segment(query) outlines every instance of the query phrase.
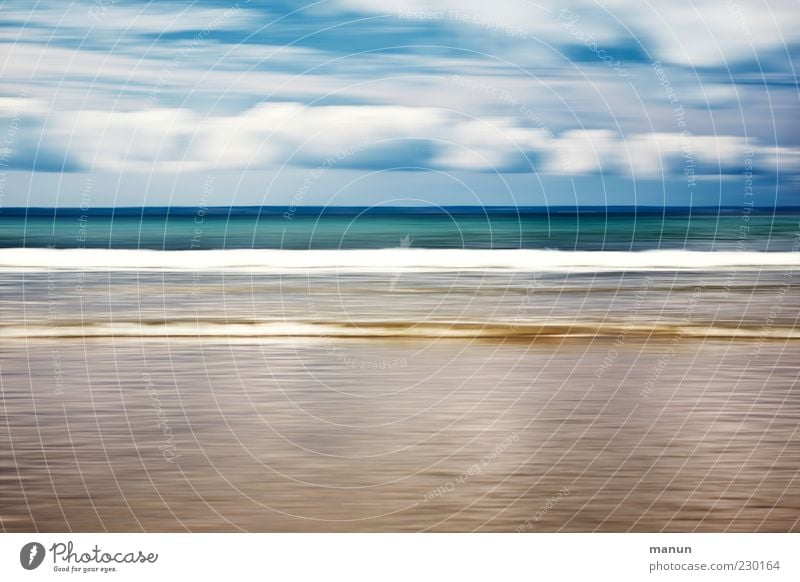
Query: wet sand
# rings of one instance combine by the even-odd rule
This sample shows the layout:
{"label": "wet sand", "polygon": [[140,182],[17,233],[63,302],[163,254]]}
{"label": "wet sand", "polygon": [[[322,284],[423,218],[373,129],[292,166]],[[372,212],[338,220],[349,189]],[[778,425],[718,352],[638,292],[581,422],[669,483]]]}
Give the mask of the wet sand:
{"label": "wet sand", "polygon": [[[800,531],[800,391],[800,341],[752,339],[699,339],[674,333],[657,337],[481,338],[29,338],[4,341],[0,353],[2,400],[0,431],[0,518],[7,531]],[[5,318],[46,324],[54,309],[58,320],[81,317],[134,319],[161,305],[162,312],[187,309],[187,302],[166,303],[164,293],[138,291],[134,302],[102,276],[77,294],[48,291],[45,278],[29,282],[23,295],[6,274],[6,285],[17,292],[3,297]],[[604,303],[599,285],[580,313],[599,312],[616,321],[685,315],[688,303],[671,278],[671,291],[634,298],[641,282],[624,278],[629,292],[618,294],[619,282],[607,287],[617,299]],[[762,290],[744,281],[727,304],[714,298],[719,289],[706,288],[689,317],[701,322],[722,305],[726,322],[749,313],[748,327],[763,327],[781,280],[767,277]],[[221,302],[207,301],[209,313],[221,304],[230,318],[252,305],[253,293],[228,281]],[[469,296],[473,317],[488,304],[518,314],[519,296],[510,302],[485,288]],[[575,295],[562,291],[549,303],[543,298],[529,308],[557,315],[574,310]],[[791,287],[770,327],[792,327],[798,293]],[[317,304],[320,312],[337,305],[355,314],[355,282],[348,292]],[[377,304],[387,317],[409,310],[410,300]],[[438,290],[412,301],[429,307]],[[400,280],[420,295],[423,282]],[[753,308],[743,312],[739,306],[747,296]],[[691,280],[679,288],[694,290]]]}
{"label": "wet sand", "polygon": [[440,343],[434,347],[411,341],[384,344],[342,339],[335,347],[359,362],[405,361],[407,367],[390,370],[347,369],[331,361],[330,347],[317,341],[227,344],[190,341],[173,342],[63,342],[56,348],[63,372],[63,392],[58,395],[52,374],[53,352],[48,342],[2,350],[3,394],[8,428],[2,431],[2,517],[6,531],[341,531],[475,531],[795,531],[800,517],[798,424],[800,397],[796,390],[799,347],[763,351],[758,360],[748,361],[746,351],[722,342],[687,342],[679,346],[651,394],[643,395],[643,383],[669,345],[631,346],[620,353],[601,381],[594,375],[608,347],[570,343],[557,346]]}

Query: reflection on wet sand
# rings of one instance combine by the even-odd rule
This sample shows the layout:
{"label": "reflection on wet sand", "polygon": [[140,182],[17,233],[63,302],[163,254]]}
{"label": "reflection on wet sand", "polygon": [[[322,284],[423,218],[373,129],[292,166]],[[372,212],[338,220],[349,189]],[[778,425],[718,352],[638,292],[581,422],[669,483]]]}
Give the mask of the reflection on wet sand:
{"label": "reflection on wet sand", "polygon": [[[45,342],[3,350],[4,398],[10,433],[3,436],[3,524],[6,530],[160,531],[187,530],[315,531],[344,530],[516,530],[536,516],[530,531],[640,530],[783,531],[798,528],[798,440],[797,347],[765,350],[757,360],[748,363],[743,349],[717,342],[688,342],[678,347],[654,390],[645,398],[642,387],[669,345],[629,346],[599,380],[595,375],[609,346],[572,343],[558,346],[470,344],[451,339],[432,346],[410,341],[385,344],[343,339],[336,345],[355,365],[344,368],[318,340],[233,345],[195,341],[171,342],[63,343],[58,347],[64,374],[63,393],[56,395],[51,377],[52,347]],[[371,364],[401,358],[406,368],[373,370]],[[542,515],[541,508],[559,491],[569,492]]]}

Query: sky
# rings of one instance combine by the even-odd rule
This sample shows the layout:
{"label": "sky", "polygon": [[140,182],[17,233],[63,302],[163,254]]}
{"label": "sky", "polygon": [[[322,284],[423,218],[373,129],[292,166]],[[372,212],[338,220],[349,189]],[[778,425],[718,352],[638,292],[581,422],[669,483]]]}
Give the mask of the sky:
{"label": "sky", "polygon": [[800,94],[796,68],[800,63],[800,9],[796,0],[599,0],[433,0],[386,0],[133,2],[120,0],[0,2],[0,206],[279,205],[624,205],[771,206],[800,205]]}

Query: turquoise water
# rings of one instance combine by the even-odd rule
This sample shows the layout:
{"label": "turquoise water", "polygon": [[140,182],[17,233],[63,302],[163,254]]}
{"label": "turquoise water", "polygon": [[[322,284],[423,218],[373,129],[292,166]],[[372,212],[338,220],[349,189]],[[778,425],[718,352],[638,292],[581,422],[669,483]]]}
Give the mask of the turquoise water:
{"label": "turquoise water", "polygon": [[0,212],[0,248],[23,247],[146,249],[156,250],[281,248],[286,249],[361,249],[407,247],[419,248],[538,249],[631,251],[657,249],[780,251],[791,250],[792,241],[800,228],[800,212],[735,209],[718,212],[604,212],[510,211],[506,209],[462,209],[431,211],[416,209],[383,209],[379,212],[354,209],[307,210],[291,214],[285,209],[180,208],[176,209],[60,210],[6,209]]}

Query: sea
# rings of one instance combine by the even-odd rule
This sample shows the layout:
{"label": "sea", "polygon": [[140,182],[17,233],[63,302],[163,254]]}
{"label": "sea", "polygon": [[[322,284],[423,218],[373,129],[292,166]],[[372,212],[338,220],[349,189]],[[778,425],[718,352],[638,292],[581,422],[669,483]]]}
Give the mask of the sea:
{"label": "sea", "polygon": [[733,208],[209,207],[159,208],[0,208],[0,527],[8,531],[800,531],[800,324],[800,209]]}

